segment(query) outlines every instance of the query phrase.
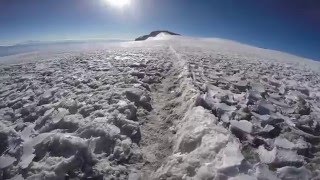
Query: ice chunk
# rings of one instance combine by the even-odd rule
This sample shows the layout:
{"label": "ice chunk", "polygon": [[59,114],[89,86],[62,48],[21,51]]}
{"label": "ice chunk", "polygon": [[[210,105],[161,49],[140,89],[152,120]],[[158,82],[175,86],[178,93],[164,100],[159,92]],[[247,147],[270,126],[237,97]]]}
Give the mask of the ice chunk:
{"label": "ice chunk", "polygon": [[83,107],[79,109],[79,113],[84,117],[86,117],[90,116],[90,114],[96,110],[94,107],[95,106],[89,105],[84,105]]}
{"label": "ice chunk", "polygon": [[30,149],[24,146],[25,151],[26,155],[25,153],[21,158],[22,159],[20,163],[19,164],[22,169],[26,169],[32,161],[35,156],[35,154],[33,154],[34,149],[31,149],[30,147]]}
{"label": "ice chunk", "polygon": [[269,164],[275,161],[276,155],[276,148],[274,148],[270,151],[266,150],[263,146],[259,146],[258,150],[257,151],[258,154],[261,162],[264,163]]}
{"label": "ice chunk", "polygon": [[266,150],[263,146],[259,146],[257,152],[262,163],[271,164],[282,166],[288,164],[298,165],[302,165],[305,162],[303,157],[297,154],[297,152],[293,150],[277,149],[279,148],[275,147],[270,151]]}
{"label": "ice chunk", "polygon": [[293,149],[295,147],[294,143],[291,142],[285,138],[277,137],[275,140],[275,144],[278,148],[279,147],[287,149]]}
{"label": "ice chunk", "polygon": [[235,111],[237,108],[234,106],[229,106],[224,103],[220,103],[216,105],[216,108],[217,110],[225,112],[226,111]]}
{"label": "ice chunk", "polygon": [[271,104],[265,101],[261,101],[258,106],[256,110],[260,115],[265,115],[269,114],[270,115],[271,113],[276,111],[275,107]]}
{"label": "ice chunk", "polygon": [[206,128],[207,127],[201,126],[197,126],[189,132],[183,135],[180,140],[179,145],[179,150],[183,153],[188,152],[188,153],[192,151],[196,148],[201,144],[202,136],[204,135]]}
{"label": "ice chunk", "polygon": [[50,89],[46,91],[41,95],[43,96],[40,96],[39,105],[47,104],[50,103],[51,99],[52,100],[54,93],[59,89],[55,88],[51,88],[53,89]]}
{"label": "ice chunk", "polygon": [[262,97],[260,93],[256,91],[252,90],[249,90],[247,97],[248,102],[249,104],[253,104],[257,101],[261,99],[262,99]]}
{"label": "ice chunk", "polygon": [[265,89],[263,85],[259,83],[251,83],[250,85],[252,89],[252,90],[256,91],[260,93],[265,93]]}
{"label": "ice chunk", "polygon": [[307,180],[311,179],[311,172],[307,169],[304,167],[299,167],[301,168],[287,166],[277,169],[277,171],[278,177],[282,179],[283,180]]}
{"label": "ice chunk", "polygon": [[33,129],[33,125],[30,125],[26,127],[22,130],[24,131],[21,131],[21,139],[25,141],[28,140],[30,139],[28,138],[32,135]]}
{"label": "ice chunk", "polygon": [[83,118],[80,114],[73,114],[69,115],[66,115],[58,124],[57,122],[57,127],[61,129],[67,129],[73,132],[73,131],[77,130],[82,122],[80,122],[84,119]]}
{"label": "ice chunk", "polygon": [[133,172],[135,173],[130,173],[128,177],[128,180],[140,180],[141,179],[141,175],[139,173]]}
{"label": "ice chunk", "polygon": [[21,174],[17,175],[9,179],[10,180],[25,180]]}
{"label": "ice chunk", "polygon": [[75,114],[77,111],[79,106],[77,101],[73,99],[67,99],[63,100],[60,104],[61,107],[67,109],[68,109],[71,114]]}
{"label": "ice chunk", "polygon": [[229,180],[257,180],[257,178],[256,177],[245,174],[240,174],[234,177],[229,178]]}
{"label": "ice chunk", "polygon": [[259,163],[254,166],[255,171],[254,173],[256,177],[260,180],[260,179],[262,180],[266,180],[270,179],[271,180],[280,180],[276,175],[274,172],[270,171],[268,166],[265,164]]}
{"label": "ice chunk", "polygon": [[45,139],[51,135],[53,134],[51,133],[43,133],[33,138],[27,138],[23,139],[26,141],[23,144],[23,153],[21,157],[21,160],[19,164],[23,170],[24,169],[27,168],[32,161],[35,156],[34,154],[33,154],[35,150],[34,147],[38,144],[40,143]]}
{"label": "ice chunk", "polygon": [[6,168],[7,167],[13,164],[16,160],[16,158],[9,156],[3,155],[5,156],[1,156],[0,159],[0,169]]}
{"label": "ice chunk", "polygon": [[245,92],[248,86],[248,82],[246,81],[239,81],[236,83],[234,83],[234,87],[238,89],[242,92]]}
{"label": "ice chunk", "polygon": [[222,165],[218,168],[224,168],[238,166],[241,164],[244,159],[244,157],[241,152],[240,149],[240,145],[238,142],[234,141],[230,142],[228,142],[228,143],[224,149],[223,150],[223,157],[222,155],[223,160]]}
{"label": "ice chunk", "polygon": [[231,120],[230,123],[231,127],[229,128],[233,129],[233,128],[243,131],[241,132],[249,133],[249,135],[252,131],[253,127],[252,123],[246,120],[242,120],[238,121],[234,120]]}
{"label": "ice chunk", "polygon": [[62,120],[65,116],[69,114],[69,111],[66,109],[62,108],[58,108],[58,110],[56,114],[54,116],[52,120],[54,123],[57,123]]}
{"label": "ice chunk", "polygon": [[139,89],[135,88],[136,89],[131,88],[133,89],[127,90],[126,89],[125,94],[127,98],[127,99],[133,102],[138,102],[140,101],[140,97],[143,95],[143,91]]}
{"label": "ice chunk", "polygon": [[118,110],[122,113],[125,114],[127,119],[132,120],[136,120],[137,118],[137,110],[136,106],[131,103],[130,104],[125,101],[121,100],[116,104],[120,107],[119,108]]}
{"label": "ice chunk", "polygon": [[126,90],[125,93],[126,96],[129,101],[133,102],[147,110],[150,111],[153,109],[150,103],[151,98],[145,94],[144,93],[143,91],[137,88],[131,88],[133,89]]}

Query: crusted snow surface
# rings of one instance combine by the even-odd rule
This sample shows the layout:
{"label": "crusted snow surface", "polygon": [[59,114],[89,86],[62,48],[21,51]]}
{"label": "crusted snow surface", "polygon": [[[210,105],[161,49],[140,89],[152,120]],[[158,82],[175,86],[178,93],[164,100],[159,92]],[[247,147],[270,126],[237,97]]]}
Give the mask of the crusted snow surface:
{"label": "crusted snow surface", "polygon": [[202,39],[163,35],[147,41],[123,43],[116,47],[87,51],[81,54],[76,54],[45,60],[29,57],[27,61],[19,60],[17,64],[4,64],[0,66],[0,179],[174,179],[320,179],[320,169],[319,162],[320,122],[319,63],[287,54],[269,50],[265,50],[221,39]]}

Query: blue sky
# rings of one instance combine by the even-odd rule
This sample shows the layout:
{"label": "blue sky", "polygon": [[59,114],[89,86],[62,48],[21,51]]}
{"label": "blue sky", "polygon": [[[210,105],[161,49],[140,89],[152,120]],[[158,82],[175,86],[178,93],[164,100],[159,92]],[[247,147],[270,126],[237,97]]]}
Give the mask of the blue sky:
{"label": "blue sky", "polygon": [[316,0],[203,0],[199,1],[193,0],[131,0],[132,4],[121,9],[109,5],[103,0],[0,0],[0,45],[14,44],[30,40],[48,41],[70,39],[74,40],[91,39],[132,39],[140,35],[148,33],[153,30],[166,29],[182,34],[192,36],[225,38],[261,47],[283,51],[314,59],[320,61],[320,1]]}

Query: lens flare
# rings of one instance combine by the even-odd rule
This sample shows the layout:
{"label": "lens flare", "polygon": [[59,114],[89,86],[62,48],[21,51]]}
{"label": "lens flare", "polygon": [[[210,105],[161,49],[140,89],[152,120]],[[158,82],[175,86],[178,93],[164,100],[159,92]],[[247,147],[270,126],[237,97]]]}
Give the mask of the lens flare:
{"label": "lens flare", "polygon": [[131,4],[131,0],[105,0],[110,6],[122,9],[123,8],[130,5]]}

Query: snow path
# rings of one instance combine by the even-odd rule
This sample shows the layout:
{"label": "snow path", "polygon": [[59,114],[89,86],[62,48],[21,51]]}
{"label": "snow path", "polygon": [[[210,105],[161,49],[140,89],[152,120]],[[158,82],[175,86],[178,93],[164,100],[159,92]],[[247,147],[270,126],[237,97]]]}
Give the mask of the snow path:
{"label": "snow path", "polygon": [[181,114],[174,109],[180,104],[176,99],[179,95],[178,93],[179,73],[183,67],[179,66],[181,61],[180,57],[177,53],[171,45],[170,48],[173,57],[170,60],[173,64],[170,71],[166,74],[164,79],[159,84],[155,84],[151,89],[152,104],[154,105],[154,108],[150,115],[147,118],[145,123],[141,126],[142,132],[142,137],[141,146],[145,163],[142,169],[142,179],[149,179],[152,177],[150,175],[156,171],[162,164],[168,156],[172,154],[173,141],[173,137],[176,131],[173,127],[174,121],[179,121]]}
{"label": "snow path", "polygon": [[142,137],[141,146],[146,166],[144,166],[143,171],[147,171],[143,174],[149,175],[151,170],[152,172],[159,168],[162,163],[167,156],[172,153],[172,145],[171,138],[173,134],[170,129],[171,122],[165,118],[169,114],[170,108],[166,107],[170,103],[168,103],[171,99],[173,97],[167,94],[170,94],[168,86],[172,78],[166,78],[160,84],[153,87],[151,89],[152,104],[154,105],[154,108],[150,115],[148,115],[146,122],[141,126],[142,132]]}

